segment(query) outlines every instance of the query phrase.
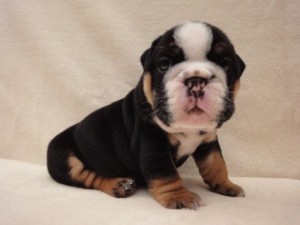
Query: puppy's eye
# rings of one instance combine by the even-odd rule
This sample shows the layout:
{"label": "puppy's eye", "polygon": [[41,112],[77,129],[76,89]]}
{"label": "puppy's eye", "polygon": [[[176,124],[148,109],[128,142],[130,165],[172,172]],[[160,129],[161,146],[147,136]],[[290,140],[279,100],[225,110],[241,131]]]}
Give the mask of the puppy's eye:
{"label": "puppy's eye", "polygon": [[222,59],[220,63],[221,67],[227,72],[229,72],[231,69],[232,63],[231,59],[230,59],[226,57],[227,58]]}
{"label": "puppy's eye", "polygon": [[171,60],[167,58],[163,58],[159,60],[158,66],[158,70],[161,72],[166,72],[171,66]]}

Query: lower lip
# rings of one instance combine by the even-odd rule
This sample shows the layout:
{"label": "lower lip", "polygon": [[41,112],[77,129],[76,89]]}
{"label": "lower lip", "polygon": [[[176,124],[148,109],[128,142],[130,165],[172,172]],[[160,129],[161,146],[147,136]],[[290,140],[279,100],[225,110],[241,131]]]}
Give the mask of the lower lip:
{"label": "lower lip", "polygon": [[201,109],[197,107],[194,108],[188,111],[188,114],[190,114],[200,115],[205,112]]}

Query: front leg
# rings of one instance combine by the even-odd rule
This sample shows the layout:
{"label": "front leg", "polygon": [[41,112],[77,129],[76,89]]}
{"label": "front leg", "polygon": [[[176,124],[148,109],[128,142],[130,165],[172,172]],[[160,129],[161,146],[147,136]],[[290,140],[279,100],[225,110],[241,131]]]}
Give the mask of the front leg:
{"label": "front leg", "polygon": [[178,173],[171,157],[170,147],[165,134],[160,130],[154,127],[142,127],[140,135],[141,135],[140,152],[140,167],[147,184],[148,190],[157,201],[166,208],[175,209],[187,208],[190,209],[197,209],[201,204],[200,197],[195,193],[189,191],[183,186],[182,181]]}
{"label": "front leg", "polygon": [[203,178],[205,183],[207,183],[212,191],[225,195],[230,196],[245,196],[243,188],[231,182],[228,177],[228,173],[226,165],[224,160],[222,156],[220,146],[217,139],[209,143],[205,143],[198,147],[196,151],[193,155],[193,157],[198,167],[200,173]]}
{"label": "front leg", "polygon": [[184,187],[181,180],[179,176],[170,178],[164,177],[150,180],[148,184],[148,190],[157,201],[162,205],[167,208],[172,209],[179,209],[186,208],[195,210],[199,207],[203,205],[199,196],[195,193],[191,192]]}

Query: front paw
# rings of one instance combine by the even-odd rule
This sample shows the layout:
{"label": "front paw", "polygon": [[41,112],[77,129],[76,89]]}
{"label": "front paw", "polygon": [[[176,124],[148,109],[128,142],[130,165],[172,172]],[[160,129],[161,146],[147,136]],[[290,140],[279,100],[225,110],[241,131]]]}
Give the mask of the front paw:
{"label": "front paw", "polygon": [[242,187],[239,186],[229,181],[228,181],[223,184],[218,184],[218,183],[210,185],[210,189],[214,192],[219,193],[223,195],[234,197],[245,197],[245,193]]}
{"label": "front paw", "polygon": [[185,208],[195,210],[204,205],[206,205],[201,202],[201,198],[197,194],[184,189],[181,190],[175,191],[174,192],[166,193],[160,196],[156,196],[160,204],[167,208],[172,209],[180,209]]}

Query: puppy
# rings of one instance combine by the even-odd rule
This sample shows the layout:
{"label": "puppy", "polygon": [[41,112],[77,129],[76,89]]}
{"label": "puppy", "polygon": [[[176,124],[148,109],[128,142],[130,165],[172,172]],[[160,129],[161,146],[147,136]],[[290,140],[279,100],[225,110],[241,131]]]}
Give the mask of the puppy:
{"label": "puppy", "polygon": [[246,66],[241,58],[236,54],[233,46],[228,38],[220,29],[203,22],[189,22],[178,26],[169,30],[155,40],[150,48],[145,51],[141,57],[141,61],[144,71],[140,80],[135,88],[124,98],[100,109],[92,113],[80,122],[72,126],[56,136],[50,143],[48,147],[47,160],[48,170],[53,179],[60,183],[80,187],[97,189],[115,197],[127,197],[134,193],[136,184],[145,184],[153,197],[166,208],[177,209],[181,208],[196,209],[201,205],[200,197],[195,193],[191,192],[184,187],[176,168],[183,164],[189,156],[193,157],[201,175],[212,191],[229,196],[244,196],[243,189],[229,180],[226,166],[222,156],[216,132],[218,128],[233,115],[235,107],[234,100],[239,88],[239,80]]}

